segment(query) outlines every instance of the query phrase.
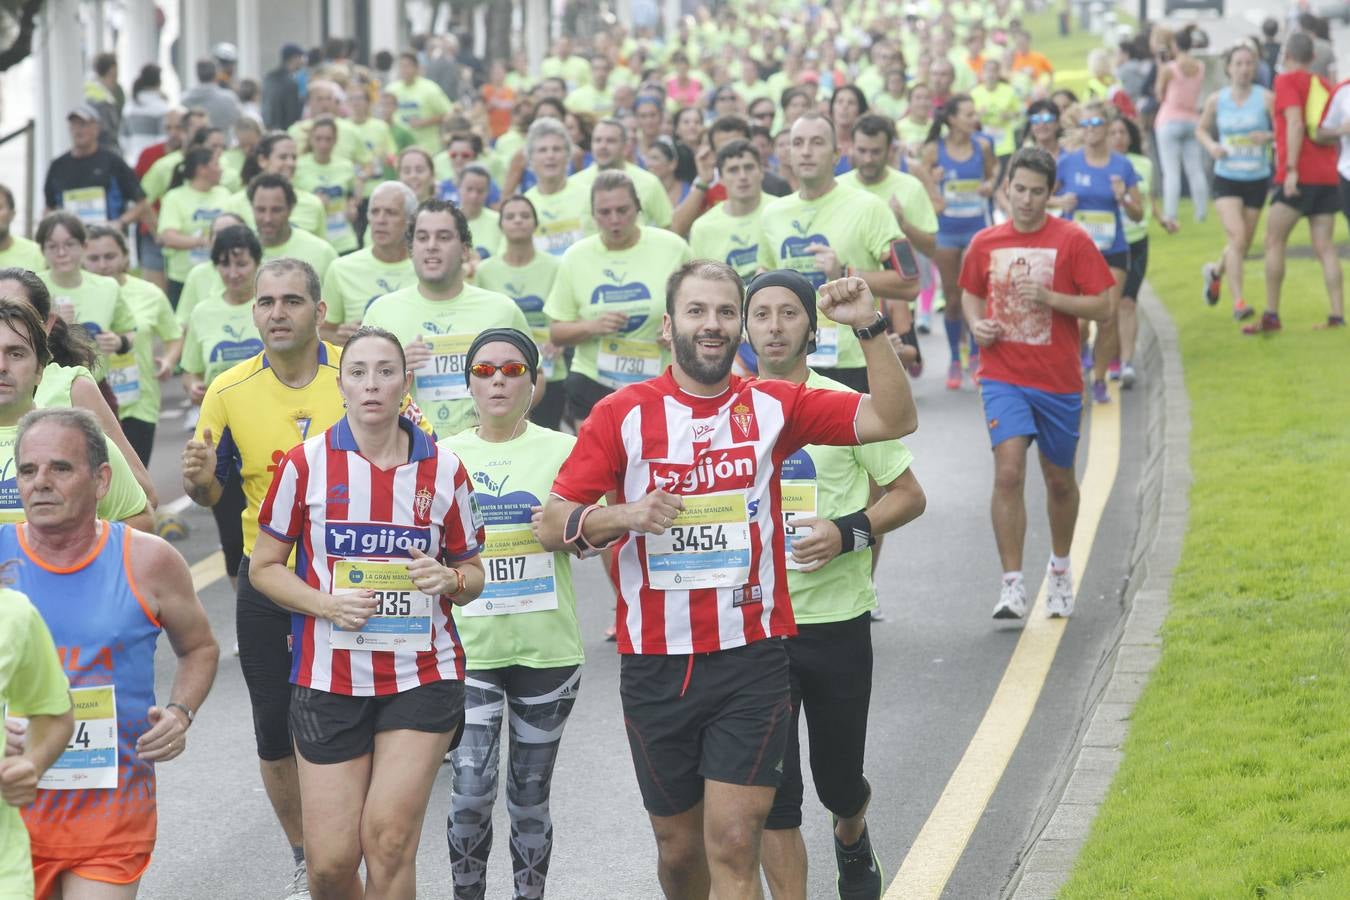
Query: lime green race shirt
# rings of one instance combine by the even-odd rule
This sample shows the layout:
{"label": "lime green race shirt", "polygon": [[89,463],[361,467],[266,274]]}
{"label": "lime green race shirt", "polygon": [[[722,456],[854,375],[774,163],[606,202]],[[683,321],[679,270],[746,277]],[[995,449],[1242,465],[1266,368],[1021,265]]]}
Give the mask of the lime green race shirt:
{"label": "lime green race shirt", "polygon": [[438,84],[424,77],[418,76],[411,85],[401,79],[389,82],[384,89],[398,98],[397,120],[413,134],[417,145],[432,155],[440,149],[440,129],[436,124],[413,128],[411,121],[435,117],[442,118],[451,110],[451,102]]}
{"label": "lime green race shirt", "polygon": [[73,383],[80,377],[88,379],[92,384],[96,384],[91,371],[83,366],[64,366],[52,361],[44,369],[42,378],[35,392],[34,403],[39,408],[69,408],[73,406],[71,394]]}
{"label": "lime green race shirt", "polygon": [[[326,212],[322,203],[316,195],[296,188],[297,203],[288,220],[293,229],[306,232],[321,239],[326,239],[327,233]],[[256,222],[246,190],[241,190],[230,197],[225,210],[239,215],[249,227],[256,232]]]}
{"label": "lime green race shirt", "polygon": [[[869,477],[880,485],[890,484],[912,466],[912,454],[898,439],[856,446],[806,446],[785,460],[780,469],[783,516],[833,519],[867,507],[870,494]],[[872,553],[859,551],[842,554],[812,573],[794,569],[790,559],[791,526],[785,521],[785,547],[789,552],[788,584],[795,618],[799,625],[845,621],[866,613],[878,604],[871,572]],[[811,371],[806,382],[808,387],[852,392],[844,385]]]}
{"label": "lime green race shirt", "polygon": [[[380,119],[372,117],[359,123],[349,119],[351,127],[363,143],[372,162],[376,164],[378,172],[387,177],[391,161],[397,152],[397,144],[389,124]],[[366,195],[374,186],[368,183],[365,188]]]}
{"label": "lime green race shirt", "polygon": [[[14,716],[59,716],[70,710],[69,684],[50,634],[39,613],[24,594],[8,588],[0,588],[0,709],[7,708]],[[0,898],[33,898],[34,884],[28,834],[18,808],[0,801]]]}
{"label": "lime green race shirt", "polygon": [[[761,217],[761,233],[759,242],[760,266],[767,270],[785,268],[800,271],[818,288],[825,282],[825,273],[818,270],[814,255],[805,248],[812,244],[828,244],[835,252],[839,265],[866,272],[881,270],[881,260],[889,258],[891,242],[904,236],[888,205],[868,194],[837,185],[822,197],[808,201],[795,194],[774,199],[765,207]],[[807,359],[813,367],[861,368],[865,365],[861,348],[851,328],[836,326],[822,317],[817,340],[817,351]]]}
{"label": "lime green race shirt", "polygon": [[328,322],[342,324],[359,324],[366,310],[376,299],[416,284],[416,277],[410,257],[395,263],[383,262],[376,258],[371,247],[367,247],[339,258],[329,266],[323,278],[323,298],[327,306],[326,318]]}
{"label": "lime green race shirt", "polygon": [[606,248],[598,234],[574,244],[563,256],[556,281],[544,305],[545,316],[560,323],[595,319],[610,311],[628,315],[627,327],[619,333],[590,338],[577,345],[572,370],[613,389],[659,376],[669,361],[669,353],[658,344],[665,304],[665,285],[669,274],[693,257],[689,247],[679,236],[659,228],[645,227],[633,248],[612,251]]}
{"label": "lime green race shirt", "polygon": [[183,159],[183,151],[175,150],[167,153],[153,163],[141,180],[141,187],[146,196],[147,202],[152,204],[160,201],[166,194],[172,181],[173,172],[177,166]]}
{"label": "lime green race shirt", "polygon": [[183,336],[183,331],[164,292],[151,283],[129,275],[121,288],[121,296],[130,308],[138,326],[130,353],[109,356],[107,377],[117,399],[119,419],[135,418],[153,424],[159,420],[161,404],[161,387],[157,377],[154,350],[155,337],[164,342],[177,340]]}
{"label": "lime green race shirt", "polygon": [[727,201],[718,203],[696,220],[691,229],[689,242],[693,258],[709,258],[724,261],[747,281],[754,275],[758,267],[760,228],[760,215],[768,203],[775,198],[762,192],[759,203],[753,212],[743,217],[734,217],[729,214]]}
{"label": "lime green race shirt", "polygon": [[488,578],[482,597],[453,611],[469,669],[492,669],[518,665],[535,668],[574,666],[584,661],[568,554],[547,552],[535,539],[530,528],[531,506],[544,505],[559,469],[575,444],[575,438],[528,422],[522,435],[508,442],[488,443],[470,429],[440,442],[460,457],[473,484],[474,494],[486,524],[486,546],[481,558]]}
{"label": "lime green race shirt", "polygon": [[583,113],[591,116],[598,120],[612,114],[614,110],[614,99],[612,86],[600,91],[588,83],[569,92],[565,99],[565,105],[568,111],[576,113]]}
{"label": "lime green race shirt", "polygon": [[23,268],[35,272],[39,272],[45,269],[47,265],[40,248],[35,242],[17,235],[10,234],[11,244],[7,249],[0,250],[0,268],[13,267]]}
{"label": "lime green race shirt", "polygon": [[989,89],[982,83],[972,89],[970,94],[980,119],[981,131],[992,139],[995,155],[1000,156],[1010,155],[1016,148],[1016,131],[1021,122],[1024,108],[1023,102],[1013,87],[1005,82],[1000,82],[993,90]]}
{"label": "lime green race shirt", "polygon": [[[550,294],[560,266],[560,260],[548,254],[536,251],[533,259],[524,266],[509,266],[499,254],[479,264],[474,283],[484,289],[503,294],[513,300],[524,314],[537,343],[541,346],[549,340],[549,320],[543,311],[545,300]],[[548,382],[560,382],[566,377],[567,369],[564,359],[560,355],[552,360],[540,359],[541,368]]]}
{"label": "lime green race shirt", "polygon": [[174,315],[182,326],[188,326],[193,309],[207,297],[224,292],[224,283],[213,263],[207,262],[195,265],[188,273]]}
{"label": "lime green race shirt", "polygon": [[[168,191],[162,199],[158,223],[160,236],[169,228],[190,236],[205,236],[209,234],[212,222],[224,211],[231,198],[229,191],[219,184],[204,192],[197,191],[185,184]],[[163,250],[166,277],[172,281],[183,282],[193,265],[209,261],[210,247],[201,247],[190,250],[175,249],[165,246]]]}
{"label": "lime green race shirt", "polygon": [[[364,168],[371,162],[370,153],[359,132],[351,121],[337,116],[335,120],[337,135],[333,153],[334,158],[346,159],[356,166]],[[299,153],[303,155],[308,154],[308,137],[313,124],[312,118],[293,123],[287,131],[295,142]]]}
{"label": "lime green race shirt", "polygon": [[201,376],[207,387],[221,373],[237,364],[262,352],[264,348],[253,319],[253,306],[251,302],[236,304],[228,303],[221,294],[217,294],[207,298],[193,310],[185,342],[181,365],[183,370]]}
{"label": "lime green race shirt", "polygon": [[863,183],[856,169],[838,177],[838,183],[844,186],[863,190],[876,197],[888,206],[892,195],[897,198],[907,222],[918,230],[933,234],[938,230],[937,215],[928,191],[917,177],[887,166],[883,178],[875,184]]}
{"label": "lime green race shirt", "polygon": [[1128,154],[1126,158],[1134,168],[1139,179],[1139,190],[1143,203],[1143,217],[1138,223],[1126,216],[1121,216],[1124,223],[1124,235],[1127,242],[1132,244],[1147,237],[1152,213],[1152,201],[1153,163],[1148,157],[1136,154]]}
{"label": "lime green race shirt", "polygon": [[[122,334],[134,332],[138,326],[128,304],[121,296],[120,285],[114,279],[85,271],[81,272],[81,284],[74,288],[59,287],[52,279],[49,271],[38,273],[48,288],[52,298],[52,311],[64,318],[68,318],[66,310],[71,310],[74,318],[73,328],[83,325],[91,335],[106,331]],[[97,377],[103,377],[102,364],[106,359],[100,350],[100,371]]]}
{"label": "lime green race shirt", "polygon": [[393,333],[405,346],[419,337],[432,344],[433,357],[427,364],[415,370],[412,394],[438,435],[451,436],[476,423],[476,415],[465,377],[467,350],[479,332],[493,327],[511,327],[528,334],[530,329],[523,313],[508,297],[466,283],[457,297],[444,301],[432,301],[422,296],[418,285],[414,285],[378,299],[366,310],[362,323],[383,327]]}
{"label": "lime green race shirt", "polygon": [[562,256],[566,250],[586,236],[590,215],[589,185],[570,177],[565,182],[563,189],[551,194],[543,194],[537,184],[525,192],[525,196],[535,205],[538,221],[535,237],[536,250],[556,256]]}
{"label": "lime green race shirt", "polygon": [[336,156],[328,163],[320,163],[310,153],[298,158],[294,186],[297,192],[306,192],[317,197],[324,209],[325,229],[324,236],[339,254],[356,249],[358,245],[356,234],[347,216],[348,202],[356,190],[356,172],[353,162]]}
{"label": "lime green race shirt", "polygon": [[[673,209],[664,186],[656,176],[625,160],[622,171],[633,180],[641,208],[640,219],[643,224],[667,229],[672,223]],[[593,164],[568,178],[569,183],[575,181],[584,188],[585,198],[586,227],[587,233],[593,233],[597,230],[590,216],[590,191],[595,178],[600,170]]]}
{"label": "lime green race shirt", "polygon": [[499,214],[494,210],[484,207],[476,218],[467,221],[475,250],[481,259],[487,259],[500,253],[503,240],[499,224]]}
{"label": "lime green race shirt", "polygon": [[327,241],[312,234],[292,227],[290,237],[283,243],[275,246],[262,248],[262,258],[264,262],[281,257],[294,257],[309,263],[316,271],[321,280],[324,277],[329,267],[338,257],[337,251]]}

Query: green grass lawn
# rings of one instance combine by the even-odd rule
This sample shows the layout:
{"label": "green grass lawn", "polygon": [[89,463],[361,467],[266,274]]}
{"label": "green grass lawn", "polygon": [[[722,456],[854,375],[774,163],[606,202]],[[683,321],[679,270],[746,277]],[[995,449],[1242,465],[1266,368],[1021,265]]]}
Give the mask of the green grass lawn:
{"label": "green grass lawn", "polygon": [[[1032,48],[1046,54],[1056,71],[1055,86],[1070,89],[1081,97],[1087,81],[1086,67],[1088,53],[1096,47],[1108,46],[1098,34],[1076,30],[1077,21],[1073,22],[1074,28],[1068,36],[1060,37],[1058,30],[1058,4],[1055,9],[1041,11],[1027,16],[1023,23],[1032,37]],[[1126,15],[1117,7],[1118,21],[1131,25],[1137,20],[1132,16]]]}
{"label": "green grass lawn", "polygon": [[[1290,261],[1282,308],[1285,331],[1262,339],[1241,336],[1227,311],[1228,297],[1212,309],[1201,302],[1199,268],[1222,244],[1214,217],[1205,225],[1186,225],[1177,236],[1153,235],[1149,280],[1177,323],[1192,413],[1190,521],[1163,634],[1163,656],[1135,713],[1120,770],[1069,885],[1060,897],[1350,897],[1350,565],[1345,558],[1350,539],[1350,395],[1345,380],[1350,331],[1314,332],[1328,312],[1319,269],[1311,258]],[[1248,262],[1248,300],[1260,310],[1264,299],[1260,261]]]}

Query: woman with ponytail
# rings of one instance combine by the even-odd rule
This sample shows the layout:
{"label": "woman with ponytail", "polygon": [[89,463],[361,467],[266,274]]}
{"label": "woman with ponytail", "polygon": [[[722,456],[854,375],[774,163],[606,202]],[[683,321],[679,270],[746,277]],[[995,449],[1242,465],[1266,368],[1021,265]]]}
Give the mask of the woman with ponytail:
{"label": "woman with ponytail", "polygon": [[[945,300],[944,321],[951,357],[946,384],[949,390],[958,390],[962,385],[961,344],[963,322],[961,296],[958,280],[965,250],[975,233],[991,224],[991,202],[997,175],[997,160],[992,144],[986,136],[977,134],[979,123],[974,103],[969,95],[957,94],[948,99],[935,115],[921,158],[939,186],[942,202],[934,261],[938,267]],[[978,348],[972,343],[967,368],[974,379],[978,364]]]}
{"label": "woman with ponytail", "polygon": [[209,258],[209,229],[212,221],[222,213],[230,199],[229,191],[220,185],[221,171],[218,151],[205,146],[197,146],[187,151],[161,204],[158,238],[164,249],[169,302],[176,307],[182,292],[184,282],[191,268]]}
{"label": "woman with ponytail", "polygon": [[97,418],[102,429],[118,447],[145,493],[152,509],[158,504],[153,482],[121,428],[119,421],[104,392],[93,378],[92,371],[98,364],[98,351],[84,327],[73,327],[53,310],[52,298],[46,283],[32,271],[16,267],[0,268],[0,295],[25,300],[34,308],[44,323],[53,360],[45,368],[34,399],[37,407],[75,407],[88,410]]}

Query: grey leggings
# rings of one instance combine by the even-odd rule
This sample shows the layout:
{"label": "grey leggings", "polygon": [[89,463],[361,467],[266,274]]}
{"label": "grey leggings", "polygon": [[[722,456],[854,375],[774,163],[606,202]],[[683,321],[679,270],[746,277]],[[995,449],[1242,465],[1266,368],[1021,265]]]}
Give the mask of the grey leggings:
{"label": "grey leggings", "polygon": [[1203,159],[1203,149],[1195,135],[1195,122],[1171,121],[1156,127],[1157,148],[1162,175],[1164,211],[1169,219],[1176,220],[1181,192],[1183,168],[1194,205],[1195,221],[1200,222],[1206,219],[1209,200],[1209,185]]}
{"label": "grey leggings", "polygon": [[550,859],[553,832],[549,808],[551,778],[562,734],[579,688],[580,666],[540,669],[516,666],[466,672],[465,727],[459,746],[450,754],[454,773],[447,833],[456,900],[477,900],[486,896],[486,868],[493,838],[492,811],[497,791],[501,723],[508,707],[510,727],[508,755],[507,806],[511,824],[510,845],[514,875],[514,898],[542,898]]}

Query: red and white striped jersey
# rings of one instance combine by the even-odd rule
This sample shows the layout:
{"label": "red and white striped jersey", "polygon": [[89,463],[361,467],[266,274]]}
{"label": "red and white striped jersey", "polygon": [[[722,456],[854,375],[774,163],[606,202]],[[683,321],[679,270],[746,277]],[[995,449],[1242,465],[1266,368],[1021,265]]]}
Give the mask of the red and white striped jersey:
{"label": "red and white striped jersey", "polygon": [[[457,456],[402,419],[398,422],[411,439],[409,462],[384,471],[362,457],[345,416],[329,429],[292,449],[281,462],[259,513],[259,528],[279,540],[296,544],[296,573],[309,585],[325,593],[333,590],[335,565],[341,561],[407,560],[412,546],[448,564],[461,562],[481,552],[485,531],[468,476]],[[301,614],[292,614],[292,660],[291,683],[336,694],[359,696],[390,695],[440,680],[463,680],[464,654],[453,622],[451,598],[443,596],[431,600],[431,650],[352,650],[330,647],[331,622]]]}
{"label": "red and white striped jersey", "polygon": [[[614,545],[612,577],[618,589],[617,636],[620,653],[671,655],[727,650],[768,637],[791,636],[797,633],[787,588],[780,510],[779,465],[805,444],[857,445],[855,420],[862,395],[810,388],[784,381],[731,378],[728,390],[715,397],[699,397],[682,391],[668,369],[661,377],[619,390],[597,404],[579,432],[577,443],[555,480],[553,494],[565,500],[590,504],[613,490],[616,503],[636,501],[657,488],[686,497],[686,512],[664,536],[626,534]],[[681,581],[701,584],[691,589],[678,588]]]}

